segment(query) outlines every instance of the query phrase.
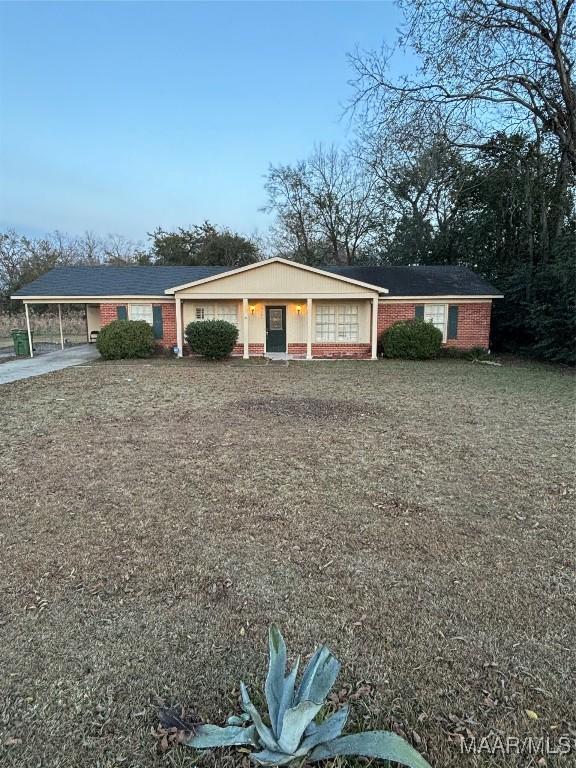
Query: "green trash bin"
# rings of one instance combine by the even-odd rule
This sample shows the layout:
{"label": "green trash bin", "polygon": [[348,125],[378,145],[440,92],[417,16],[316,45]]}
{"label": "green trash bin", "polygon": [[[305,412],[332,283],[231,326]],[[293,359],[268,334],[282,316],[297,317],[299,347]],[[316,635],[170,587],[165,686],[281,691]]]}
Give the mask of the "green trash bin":
{"label": "green trash bin", "polygon": [[14,350],[16,356],[30,356],[30,349],[29,345],[28,334],[26,330],[16,329],[11,332],[13,342]]}

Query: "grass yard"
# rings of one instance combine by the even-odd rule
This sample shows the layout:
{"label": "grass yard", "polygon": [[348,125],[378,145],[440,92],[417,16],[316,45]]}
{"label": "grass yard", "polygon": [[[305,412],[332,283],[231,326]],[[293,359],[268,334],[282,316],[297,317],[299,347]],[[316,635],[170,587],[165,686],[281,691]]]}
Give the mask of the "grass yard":
{"label": "grass yard", "polygon": [[[382,362],[251,363],[207,364],[178,361],[91,365],[0,387],[0,525],[2,600],[0,607],[0,761],[3,766],[98,768],[246,766],[246,756],[236,750],[199,757],[189,749],[157,756],[151,732],[158,702],[191,704],[207,720],[221,722],[238,707],[238,679],[260,684],[265,670],[266,629],[273,619],[282,627],[291,652],[310,652],[315,641],[327,640],[342,662],[341,699],[352,696],[355,725],[364,728],[392,727],[408,736],[437,768],[545,765],[526,758],[461,755],[458,736],[576,734],[576,530],[574,500],[574,379],[570,371],[513,361],[500,368],[449,360],[426,363]],[[576,766],[576,754],[549,759],[545,766]]]}

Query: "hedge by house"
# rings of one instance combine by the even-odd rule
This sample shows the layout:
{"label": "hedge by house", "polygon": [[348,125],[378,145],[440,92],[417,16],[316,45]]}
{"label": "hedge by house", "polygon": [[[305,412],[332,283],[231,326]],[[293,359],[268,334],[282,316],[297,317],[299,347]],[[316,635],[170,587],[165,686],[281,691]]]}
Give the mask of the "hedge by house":
{"label": "hedge by house", "polygon": [[236,326],[226,321],[220,320],[193,321],[186,326],[185,333],[186,340],[192,353],[204,356],[209,359],[221,359],[230,355],[236,343],[238,336],[238,330]]}
{"label": "hedge by house", "polygon": [[97,337],[96,346],[101,355],[105,359],[120,359],[147,358],[151,356],[155,349],[155,343],[153,329],[146,321],[115,320],[102,328]]}
{"label": "hedge by house", "polygon": [[432,324],[418,319],[401,321],[395,323],[380,336],[379,345],[384,356],[390,358],[421,359],[429,359],[438,356],[442,342],[442,332]]}

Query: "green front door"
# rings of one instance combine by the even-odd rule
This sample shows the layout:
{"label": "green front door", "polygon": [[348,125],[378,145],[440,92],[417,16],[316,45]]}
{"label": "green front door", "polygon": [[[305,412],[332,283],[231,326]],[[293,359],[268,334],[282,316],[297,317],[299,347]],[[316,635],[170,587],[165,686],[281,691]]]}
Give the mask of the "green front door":
{"label": "green front door", "polygon": [[283,306],[266,306],[266,352],[275,352],[286,353],[286,308]]}

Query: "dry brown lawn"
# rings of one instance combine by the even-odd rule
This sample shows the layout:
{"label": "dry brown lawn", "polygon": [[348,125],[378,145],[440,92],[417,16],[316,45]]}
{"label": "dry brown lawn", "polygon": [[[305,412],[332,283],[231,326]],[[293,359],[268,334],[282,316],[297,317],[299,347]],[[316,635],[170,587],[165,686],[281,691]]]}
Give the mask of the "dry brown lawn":
{"label": "dry brown lawn", "polygon": [[[244,766],[247,757],[236,751],[200,757],[184,748],[157,756],[151,732],[158,702],[191,704],[204,718],[220,722],[237,709],[238,681],[242,677],[254,687],[264,675],[267,625],[274,620],[282,627],[292,652],[310,652],[315,641],[327,640],[342,662],[342,698],[360,688],[362,695],[353,701],[354,724],[360,728],[394,727],[417,745],[435,767],[544,765],[529,758],[461,755],[458,735],[576,736],[576,626],[574,478],[574,379],[569,371],[510,361],[500,368],[457,361],[422,363],[383,362],[247,363],[214,364],[156,361],[151,363],[101,364],[77,368],[0,387],[0,536],[2,600],[0,604],[0,764],[30,768],[147,768],[151,766]],[[544,764],[576,766],[576,753]]]}

